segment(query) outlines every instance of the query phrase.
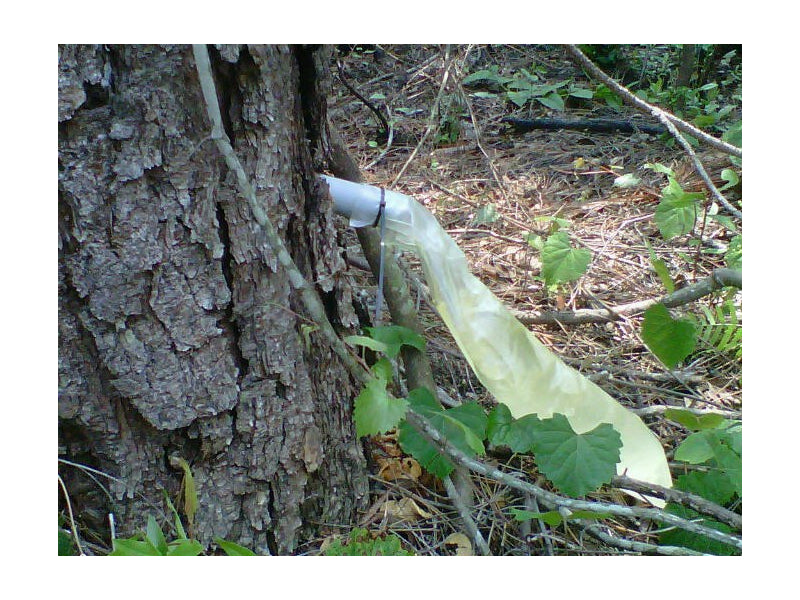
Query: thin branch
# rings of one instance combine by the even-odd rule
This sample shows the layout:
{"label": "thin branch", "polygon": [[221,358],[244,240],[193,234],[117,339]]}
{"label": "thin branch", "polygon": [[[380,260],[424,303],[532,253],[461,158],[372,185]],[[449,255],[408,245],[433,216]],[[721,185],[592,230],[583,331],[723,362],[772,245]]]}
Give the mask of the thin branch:
{"label": "thin branch", "polygon": [[709,556],[706,554],[678,546],[663,546],[616,537],[604,531],[605,527],[597,524],[592,524],[583,526],[583,530],[594,537],[607,544],[632,552],[652,554],[658,554],[670,556]]}
{"label": "thin branch", "polygon": [[[653,109],[661,110],[643,100],[618,83],[599,68],[575,45],[566,45],[567,52],[591,75],[602,82],[620,96],[623,100],[646,113],[653,114]],[[670,122],[674,124],[677,129],[702,141],[720,151],[733,156],[742,157],[742,149],[732,145],[706,133],[694,126],[662,110]]]}
{"label": "thin branch", "polygon": [[742,272],[734,269],[717,268],[710,275],[702,280],[675,291],[660,298],[639,301],[617,306],[600,309],[580,309],[573,311],[530,312],[515,311],[515,315],[523,324],[572,324],[593,323],[620,320],[643,312],[654,305],[660,303],[669,308],[685,305],[709,294],[723,287],[742,287]]}
{"label": "thin branch", "polygon": [[657,118],[668,130],[684,149],[692,161],[696,171],[714,198],[727,210],[738,217],[742,218],[742,212],[733,206],[721,193],[716,187],[688,142],[680,132],[693,136],[721,151],[741,158],[742,150],[710,135],[656,106],[648,103],[632,93],[602,71],[575,45],[567,45],[568,53],[590,74],[601,81],[620,96],[625,101]]}
{"label": "thin branch", "polygon": [[703,497],[673,488],[669,488],[632,479],[626,476],[617,476],[612,479],[612,486],[619,488],[643,493],[647,495],[656,497],[685,506],[699,513],[710,516],[719,521],[725,523],[738,530],[742,530],[742,516],[736,513],[707,500]]}
{"label": "thin branch", "polygon": [[331,325],[323,305],[314,288],[310,286],[293,261],[282,239],[272,224],[258,199],[248,177],[223,128],[221,115],[207,47],[201,44],[195,44],[193,49],[197,70],[206,107],[207,114],[212,125],[211,138],[215,141],[229,168],[235,173],[241,194],[247,199],[254,218],[263,230],[270,246],[275,253],[280,264],[286,271],[293,288],[300,292],[301,300],[318,327],[320,332],[349,371],[360,382],[366,384],[370,375],[348,350]]}
{"label": "thin branch", "polygon": [[488,545],[471,516],[470,511],[449,475],[443,478],[443,482],[448,495],[459,514],[470,537],[481,555],[486,556],[490,556],[491,552]]}
{"label": "thin branch", "polygon": [[573,511],[580,510],[598,513],[604,513],[627,518],[654,520],[742,549],[742,541],[740,537],[713,529],[655,508],[646,508],[595,501],[586,501],[560,496],[472,458],[450,444],[439,431],[418,414],[409,411],[406,417],[407,421],[434,445],[457,463],[473,471],[496,480],[523,493],[530,493],[548,507],[565,507]]}

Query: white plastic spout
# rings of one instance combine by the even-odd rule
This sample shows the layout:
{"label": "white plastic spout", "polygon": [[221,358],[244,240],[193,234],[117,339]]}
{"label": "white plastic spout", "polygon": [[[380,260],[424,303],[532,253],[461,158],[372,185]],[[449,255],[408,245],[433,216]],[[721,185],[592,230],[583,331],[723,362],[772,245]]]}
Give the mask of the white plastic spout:
{"label": "white plastic spout", "polygon": [[410,221],[410,203],[414,201],[406,195],[367,184],[360,184],[324,175],[320,177],[328,184],[335,211],[349,219],[350,226],[356,228],[376,225],[380,214],[381,195],[383,190],[383,198],[385,202],[384,214],[387,221],[399,221],[407,223]]}

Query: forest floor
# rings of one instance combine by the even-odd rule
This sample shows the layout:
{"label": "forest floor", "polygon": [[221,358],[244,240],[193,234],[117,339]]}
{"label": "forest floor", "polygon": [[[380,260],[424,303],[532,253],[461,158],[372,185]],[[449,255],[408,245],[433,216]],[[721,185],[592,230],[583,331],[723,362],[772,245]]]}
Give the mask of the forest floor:
{"label": "forest floor", "polygon": [[[505,117],[615,118],[653,125],[654,121],[628,107],[614,108],[592,99],[569,99],[563,111],[554,111],[535,101],[517,107],[496,89],[461,85],[465,75],[497,65],[503,75],[534,69],[542,84],[568,81],[589,89],[595,86],[558,46],[452,46],[447,57],[440,46],[390,46],[338,55],[347,80],[391,122],[391,140],[377,138],[378,123],[372,111],[335,77],[329,115],[368,182],[405,193],[425,205],[465,252],[472,272],[523,321],[546,346],[640,416],[663,442],[668,458],[690,431],[662,415],[667,406],[719,411],[729,418],[742,418],[741,354],[703,343],[672,372],[647,349],[641,338],[642,313],[630,314],[619,320],[578,324],[545,322],[548,312],[613,307],[664,296],[668,292],[651,264],[652,255],[664,261],[678,289],[709,276],[714,269],[725,266],[724,251],[734,234],[713,219],[690,234],[664,240],[652,218],[667,178],[643,165],[657,162],[672,168],[685,191],[706,191],[686,154],[665,136],[640,133],[597,133],[569,130],[516,132],[500,120]],[[419,555],[471,552],[458,543],[463,526],[440,486],[399,453],[391,435],[373,441],[374,506],[362,523],[365,528],[398,534]],[[513,493],[495,481],[474,476],[476,520],[494,554],[614,554],[622,552],[565,525],[538,534],[510,518],[504,508],[514,502]],[[493,401],[477,380],[443,323],[424,300],[419,310],[437,383],[455,401],[477,400],[489,407]],[[567,231],[573,243],[593,253],[587,272],[577,280],[552,291],[541,280],[539,252],[530,241],[550,233],[556,225]],[[672,310],[673,316],[701,315],[728,301],[735,303],[741,320],[741,292],[728,288]],[[717,185],[725,184],[718,175],[731,162],[727,156],[701,146],[695,150]],[[619,536],[655,541],[640,523],[613,521]],[[352,268],[357,282],[374,297],[375,285],[368,273]],[[613,185],[624,174],[635,174],[642,183],[628,188]],[[351,257],[360,254],[356,243],[348,250]],[[735,189],[728,199],[739,199]],[[405,260],[414,268],[413,256]]]}

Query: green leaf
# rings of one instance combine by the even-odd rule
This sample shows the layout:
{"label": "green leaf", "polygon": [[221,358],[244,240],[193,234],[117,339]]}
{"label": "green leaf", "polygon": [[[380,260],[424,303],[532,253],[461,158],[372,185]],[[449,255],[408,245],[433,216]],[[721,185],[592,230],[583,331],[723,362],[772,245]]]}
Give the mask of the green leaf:
{"label": "green leaf", "polygon": [[148,541],[141,541],[133,539],[115,539],[113,542],[113,549],[109,556],[162,556],[158,549]]}
{"label": "green leaf", "polygon": [[408,454],[414,457],[419,463],[424,468],[430,473],[439,478],[443,478],[450,474],[455,467],[453,463],[426,440],[415,431],[407,421],[403,421],[399,427],[399,431],[398,440],[402,449]]}
{"label": "green leaf", "polygon": [[561,514],[557,511],[537,512],[512,508],[510,510],[514,519],[518,521],[526,521],[534,519],[540,519],[549,526],[554,527],[558,527],[563,521]]}
{"label": "green leaf", "polygon": [[[689,548],[703,553],[721,555],[734,555],[739,553],[735,547],[676,527],[660,533],[659,540],[660,545],[679,546]],[[733,529],[722,523],[701,516],[691,509],[671,503],[666,506],[666,511],[683,518],[694,520],[703,525],[727,533],[732,533]]]}
{"label": "green leaf", "polygon": [[647,346],[668,368],[672,369],[695,349],[697,341],[697,331],[694,323],[686,319],[673,319],[665,306],[659,303],[649,308],[645,311],[641,332],[642,338]]}
{"label": "green leaf", "polygon": [[345,337],[343,341],[352,346],[364,346],[376,352],[386,353],[388,348],[387,344],[366,336],[353,335]]}
{"label": "green leaf", "polygon": [[742,147],[742,121],[739,121],[731,126],[723,133],[722,137],[723,141],[724,141],[740,148]]}
{"label": "green leaf", "polygon": [[390,358],[395,358],[399,353],[402,345],[411,346],[424,353],[426,346],[425,340],[421,335],[410,329],[405,327],[394,325],[389,326],[373,327],[365,328],[370,337],[386,345],[385,353]]}
{"label": "green leaf", "polygon": [[571,247],[568,233],[560,231],[549,236],[543,247],[541,252],[542,268],[541,272],[548,286],[554,284],[567,282],[577,279],[585,273],[591,259],[591,253],[586,249],[578,249]]}
{"label": "green leaf", "polygon": [[178,539],[187,539],[187,536],[178,513],[169,497],[167,490],[162,490],[165,501],[174,518],[175,527],[177,532]]}
{"label": "green leaf", "polygon": [[[487,418],[480,405],[474,402],[445,410],[427,389],[419,388],[411,391],[408,400],[410,408],[423,417],[447,439],[452,445],[468,455],[485,454],[483,443],[486,430]],[[449,474],[454,467],[451,461],[412,428],[405,420],[400,426],[398,439],[403,450],[414,457],[427,470],[440,478]]]}
{"label": "green leaf", "polygon": [[713,445],[715,441],[703,432],[699,432],[690,435],[684,440],[676,450],[674,455],[675,459],[691,464],[701,464],[709,460],[715,456],[715,451]]}
{"label": "green leaf", "polygon": [[738,176],[736,172],[731,169],[727,168],[721,172],[721,178],[727,183],[718,190],[723,191],[732,187],[736,186],[740,181]]}
{"label": "green leaf", "polygon": [[559,511],[536,512],[511,508],[511,513],[515,520],[520,521],[525,521],[533,519],[541,519],[548,525],[552,527],[556,527],[566,520],[576,520],[580,519],[589,520],[591,519],[596,520],[610,517],[612,515],[605,513],[599,513],[582,510],[570,511],[566,517],[562,515]]}
{"label": "green leaf", "polygon": [[503,404],[498,404],[489,415],[486,428],[487,439],[493,446],[508,446],[513,452],[522,453],[528,453],[533,446],[536,424],[539,420],[536,415],[526,415],[516,421],[512,416],[508,407]]}
{"label": "green leaf", "polygon": [[486,224],[490,224],[496,222],[500,217],[498,212],[494,203],[490,203],[480,207],[476,213],[474,220],[475,224],[479,225]]}
{"label": "green leaf", "polygon": [[60,528],[58,530],[58,556],[73,556],[78,554],[73,537],[70,533]]}
{"label": "green leaf", "polygon": [[742,269],[742,235],[738,235],[731,239],[725,256],[725,261],[727,266],[732,269]]}
{"label": "green leaf", "polygon": [[555,413],[551,419],[540,420],[536,425],[536,432],[533,444],[535,459],[540,471],[558,488],[564,493],[574,497],[581,496],[598,489],[602,484],[610,482],[616,471],[616,466],[620,459],[621,438],[619,434],[610,424],[602,423],[592,430],[581,434],[575,433],[566,417]]}
{"label": "green leaf", "polygon": [[524,90],[522,91],[511,91],[507,92],[507,96],[510,101],[520,108],[524,107],[526,103],[530,100],[532,96],[529,90]]}
{"label": "green leaf", "polygon": [[662,198],[656,210],[654,219],[662,235],[665,240],[691,232],[695,226],[698,210],[697,200],[704,198],[704,193],[686,193],[674,178],[669,177],[669,185],[662,190]]}
{"label": "green leaf", "polygon": [[650,169],[658,173],[666,174],[670,177],[674,177],[674,171],[670,168],[660,163],[645,163],[644,168]]}
{"label": "green leaf", "polygon": [[377,361],[371,368],[372,373],[379,379],[380,379],[387,383],[393,379],[394,370],[391,361],[385,357]]}
{"label": "green leaf", "polygon": [[537,97],[536,100],[545,106],[552,109],[563,111],[565,107],[564,102],[560,95],[556,92],[554,92],[542,97]]}
{"label": "green leaf", "polygon": [[663,260],[656,258],[651,258],[651,265],[668,293],[672,293],[675,289],[675,285],[668,268]]}
{"label": "green leaf", "polygon": [[203,546],[199,541],[188,539],[175,540],[169,544],[169,549],[166,556],[197,556],[205,550]]}
{"label": "green leaf", "polygon": [[723,416],[718,414],[712,413],[698,415],[687,410],[670,408],[665,411],[665,417],[680,424],[693,431],[699,431],[709,429],[714,429],[720,426],[725,420]]}
{"label": "green leaf", "polygon": [[256,556],[256,554],[251,550],[245,547],[229,541],[219,538],[215,538],[215,543],[229,556]]}
{"label": "green leaf", "polygon": [[152,544],[157,549],[161,555],[167,555],[168,546],[162,530],[152,515],[148,515],[145,539]]}
{"label": "green leaf", "polygon": [[358,437],[386,432],[396,427],[405,414],[408,408],[408,402],[404,399],[393,398],[386,389],[387,380],[382,377],[375,377],[369,381],[356,399],[354,405],[354,418]]}
{"label": "green leaf", "polygon": [[577,98],[588,99],[593,98],[593,94],[592,90],[584,88],[576,87],[570,87],[569,91],[569,95]]}

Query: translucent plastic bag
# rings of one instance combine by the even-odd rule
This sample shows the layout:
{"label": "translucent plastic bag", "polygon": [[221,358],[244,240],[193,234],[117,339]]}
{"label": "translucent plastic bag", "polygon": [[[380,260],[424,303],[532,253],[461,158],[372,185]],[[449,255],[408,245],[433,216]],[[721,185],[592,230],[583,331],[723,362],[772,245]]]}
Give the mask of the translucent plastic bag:
{"label": "translucent plastic bag", "polygon": [[544,419],[557,412],[565,415],[577,434],[589,431],[601,423],[609,423],[620,433],[623,445],[617,472],[636,479],[670,487],[672,482],[665,454],[659,440],[636,415],[621,405],[595,384],[567,365],[541,343],[469,270],[464,254],[431,213],[411,198],[397,194],[393,196],[391,210],[387,204],[386,220],[387,243],[412,251],[420,258],[433,303],[479,379],[498,401],[507,405],[515,419],[533,413]]}

